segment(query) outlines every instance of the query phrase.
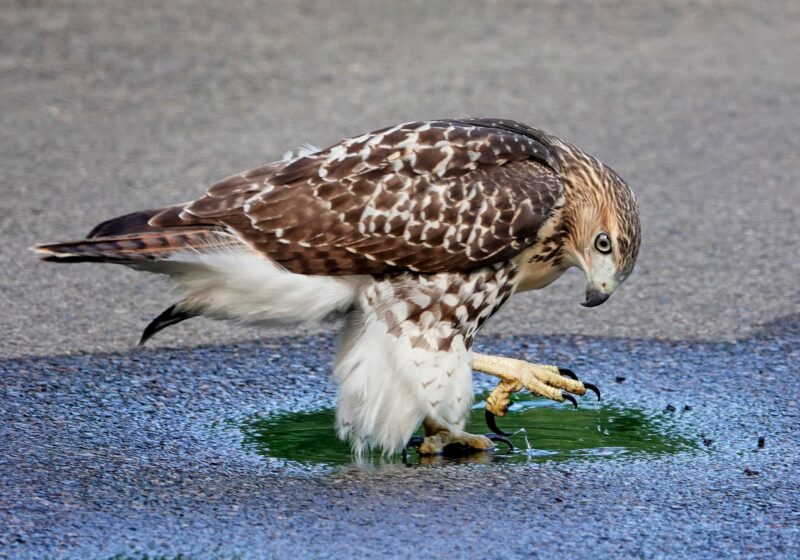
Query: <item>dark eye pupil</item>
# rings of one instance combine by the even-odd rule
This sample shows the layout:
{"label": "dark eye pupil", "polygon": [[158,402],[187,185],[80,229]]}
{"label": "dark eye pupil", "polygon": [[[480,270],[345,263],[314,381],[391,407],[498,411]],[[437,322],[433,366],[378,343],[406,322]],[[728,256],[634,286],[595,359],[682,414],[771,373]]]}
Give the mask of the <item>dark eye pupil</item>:
{"label": "dark eye pupil", "polygon": [[610,240],[606,234],[601,234],[596,238],[595,246],[597,250],[603,253],[607,253],[611,251],[611,244]]}

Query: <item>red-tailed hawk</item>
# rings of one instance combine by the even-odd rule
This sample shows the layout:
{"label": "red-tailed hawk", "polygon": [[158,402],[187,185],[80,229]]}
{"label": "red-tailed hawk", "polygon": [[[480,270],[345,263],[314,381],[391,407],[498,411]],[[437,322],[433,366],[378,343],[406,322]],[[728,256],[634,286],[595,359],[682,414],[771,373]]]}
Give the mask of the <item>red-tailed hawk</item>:
{"label": "red-tailed hawk", "polygon": [[500,377],[501,381],[487,402],[487,418],[495,432],[494,415],[506,414],[509,393],[525,388],[560,402],[595,388],[576,380],[569,370],[471,353],[473,339],[481,327],[514,293],[546,287],[571,266],[582,268],[588,281],[584,306],[600,305],[630,275],[641,242],[638,212],[632,191],[614,171],[572,145],[542,131],[514,121],[495,119],[462,119],[405,123],[344,140],[326,149],[305,148],[301,153],[232,177],[212,186],[203,197],[185,204],[133,213],[101,223],[84,240],[35,246],[45,260],[57,262],[107,262],[170,275],[184,296],[146,327],[141,342],[167,326],[197,315],[261,324],[288,324],[344,313],[347,324],[333,373],[340,386],[337,414],[338,433],[359,453],[374,447],[389,453],[402,451],[421,422],[427,435],[419,444],[421,453],[436,453],[451,445],[477,449],[492,448],[492,439],[462,431],[473,401],[472,368]]}

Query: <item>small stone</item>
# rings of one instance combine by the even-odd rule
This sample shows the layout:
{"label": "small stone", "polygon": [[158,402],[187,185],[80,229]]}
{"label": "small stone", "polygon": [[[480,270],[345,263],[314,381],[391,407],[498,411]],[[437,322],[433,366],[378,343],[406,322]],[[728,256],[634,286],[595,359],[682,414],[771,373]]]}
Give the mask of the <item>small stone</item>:
{"label": "small stone", "polygon": [[692,409],[693,408],[689,405],[684,405],[683,410],[685,412],[691,411]]}
{"label": "small stone", "polygon": [[676,407],[674,405],[670,404],[668,404],[665,409],[667,411],[671,413],[673,413],[676,411]]}
{"label": "small stone", "polygon": [[623,383],[626,379],[626,377],[622,376],[619,376],[615,377],[615,382],[618,383]]}

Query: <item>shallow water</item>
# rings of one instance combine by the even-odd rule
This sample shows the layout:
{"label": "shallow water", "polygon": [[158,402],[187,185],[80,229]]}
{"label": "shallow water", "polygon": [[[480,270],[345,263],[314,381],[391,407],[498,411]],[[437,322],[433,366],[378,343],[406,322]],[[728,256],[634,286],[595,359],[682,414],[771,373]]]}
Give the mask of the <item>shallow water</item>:
{"label": "shallow water", "polygon": [[[651,414],[638,409],[624,407],[611,403],[592,403],[583,401],[578,409],[543,399],[522,396],[513,404],[507,416],[497,419],[500,428],[513,434],[511,438],[516,448],[512,451],[500,442],[493,453],[480,453],[452,460],[460,462],[505,462],[510,463],[582,460],[623,459],[644,454],[666,454],[689,450],[696,447],[692,440],[679,434],[671,419],[664,413]],[[240,423],[245,447],[267,458],[308,465],[345,465],[355,463],[347,445],[336,437],[334,426],[334,409],[327,408],[314,411],[283,414],[266,417],[251,416]],[[484,401],[475,404],[466,429],[473,433],[488,433],[484,418]],[[374,453],[367,461],[373,463],[401,462],[400,456],[386,458]],[[410,449],[409,458],[412,463],[419,459],[414,451]]]}

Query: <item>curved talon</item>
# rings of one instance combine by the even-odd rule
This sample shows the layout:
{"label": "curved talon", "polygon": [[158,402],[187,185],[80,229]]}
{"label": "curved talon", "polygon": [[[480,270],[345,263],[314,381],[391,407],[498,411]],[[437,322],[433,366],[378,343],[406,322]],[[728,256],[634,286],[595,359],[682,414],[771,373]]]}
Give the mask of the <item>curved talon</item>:
{"label": "curved talon", "polygon": [[562,397],[566,400],[570,401],[573,405],[576,410],[578,407],[577,400],[571,395],[565,392],[562,392]]}
{"label": "curved talon", "polygon": [[501,434],[496,433],[485,434],[486,437],[493,441],[498,441],[503,443],[507,445],[510,451],[514,451],[515,447],[507,435]]}
{"label": "curved talon", "polygon": [[499,436],[506,437],[506,438],[512,434],[503,431],[497,426],[495,414],[487,409],[485,412],[485,420],[487,425],[491,431],[495,434]]}
{"label": "curved talon", "polygon": [[597,400],[600,401],[601,399],[601,394],[599,388],[595,385],[591,383],[585,382],[583,382],[584,387],[588,390],[589,390],[593,391],[596,395],[597,396]]}
{"label": "curved talon", "polygon": [[577,381],[579,380],[576,374],[571,370],[567,368],[562,368],[558,367],[558,373],[563,376],[574,380]]}
{"label": "curved talon", "polygon": [[401,454],[401,459],[404,464],[408,464],[408,448],[411,447],[417,449],[421,446],[425,439],[421,436],[412,436],[403,448]]}

